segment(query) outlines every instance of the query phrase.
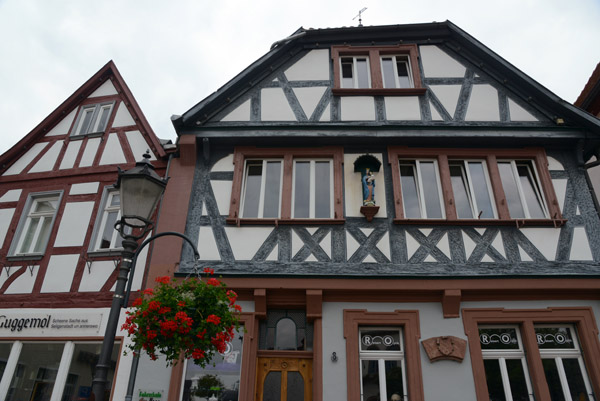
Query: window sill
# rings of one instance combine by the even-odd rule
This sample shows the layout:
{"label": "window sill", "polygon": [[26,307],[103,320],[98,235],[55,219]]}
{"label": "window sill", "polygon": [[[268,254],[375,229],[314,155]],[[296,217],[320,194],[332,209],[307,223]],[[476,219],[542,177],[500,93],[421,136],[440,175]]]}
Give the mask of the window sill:
{"label": "window sill", "polygon": [[19,255],[7,256],[7,261],[30,261],[28,260],[34,261],[38,261],[42,259],[43,259],[44,255],[42,254],[29,254],[25,255]]}
{"label": "window sill", "polygon": [[276,225],[274,226],[283,225],[312,225],[335,224],[344,224],[346,219],[274,219],[252,218],[227,218],[226,221],[227,224],[236,225]]}
{"label": "window sill", "polygon": [[124,248],[119,248],[115,249],[111,249],[90,251],[87,252],[87,254],[90,258],[100,257],[121,256],[123,249]]}
{"label": "window sill", "polygon": [[367,88],[363,89],[351,88],[333,88],[332,91],[333,95],[338,96],[415,96],[425,95],[427,88],[388,88],[390,89],[382,88]]}
{"label": "window sill", "polygon": [[105,134],[104,130],[103,132],[98,132],[90,133],[82,135],[73,135],[69,136],[69,139],[72,140],[82,140],[87,137],[90,138],[101,137]]}
{"label": "window sill", "polygon": [[442,225],[477,226],[516,226],[517,228],[524,227],[541,227],[550,226],[555,228],[563,226],[568,221],[565,219],[509,219],[505,220],[495,219],[458,219],[454,220],[446,219],[395,219],[392,221],[396,224],[417,225]]}

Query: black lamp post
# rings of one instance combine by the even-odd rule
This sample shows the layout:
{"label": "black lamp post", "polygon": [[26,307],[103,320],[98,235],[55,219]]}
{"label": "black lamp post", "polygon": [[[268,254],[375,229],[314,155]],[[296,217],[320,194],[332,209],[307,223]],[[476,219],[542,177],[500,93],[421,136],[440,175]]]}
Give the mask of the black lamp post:
{"label": "black lamp post", "polygon": [[119,170],[119,174],[116,186],[120,191],[120,196],[122,219],[114,225],[123,238],[122,260],[119,269],[116,286],[108,319],[104,338],[92,385],[93,400],[104,400],[108,373],[113,348],[128,277],[132,266],[134,255],[138,246],[137,240],[143,237],[154,227],[150,218],[165,189],[167,181],[158,175],[149,161],[150,155],[146,153],[143,160],[136,163],[135,167],[126,171]]}

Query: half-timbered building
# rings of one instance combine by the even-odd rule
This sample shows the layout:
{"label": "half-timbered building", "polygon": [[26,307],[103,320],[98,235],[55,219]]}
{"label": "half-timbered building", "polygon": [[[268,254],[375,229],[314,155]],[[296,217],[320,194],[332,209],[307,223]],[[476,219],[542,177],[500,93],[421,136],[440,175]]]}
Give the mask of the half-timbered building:
{"label": "half-timbered building", "polygon": [[[120,214],[119,194],[114,188],[118,167],[129,169],[149,150],[151,162],[162,176],[166,172],[168,154],[175,146],[157,138],[112,60],[103,67],[26,136],[0,157],[0,400],[87,400],[90,396],[93,375],[103,338],[120,256],[121,238],[113,227]],[[108,388],[119,400],[124,397],[131,357],[122,357],[123,335],[118,335],[114,348]],[[147,256],[147,248],[140,256],[132,287],[135,292],[141,288]]]}
{"label": "half-timbered building", "polygon": [[[422,24],[324,29],[298,29],[217,91],[172,121],[178,133],[179,158],[170,175],[179,181],[165,193],[162,212],[173,214],[159,223],[159,231],[182,231],[197,240],[203,264],[212,267],[242,298],[244,329],[221,362],[202,370],[190,363],[173,367],[168,399],[364,401],[381,400],[594,400],[600,393],[600,348],[597,322],[600,312],[600,223],[582,167],[600,141],[599,120],[565,102],[450,22]],[[156,246],[148,279],[173,272],[184,276],[193,271],[192,253],[175,242]]]}

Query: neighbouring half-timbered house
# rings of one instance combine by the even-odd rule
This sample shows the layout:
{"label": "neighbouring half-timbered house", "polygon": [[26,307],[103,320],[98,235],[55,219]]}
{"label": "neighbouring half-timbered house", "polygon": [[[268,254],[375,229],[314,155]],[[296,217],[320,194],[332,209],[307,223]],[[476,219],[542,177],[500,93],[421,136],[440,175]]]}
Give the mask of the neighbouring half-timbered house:
{"label": "neighbouring half-timbered house", "polygon": [[[89,400],[93,375],[106,325],[120,256],[120,237],[113,227],[119,216],[119,194],[113,187],[117,177],[117,166],[129,170],[148,149],[158,174],[165,175],[169,148],[175,147],[157,138],[112,60],[103,67],[35,128],[0,158],[0,400]],[[131,358],[122,356],[123,334],[118,334],[113,353],[109,388],[118,400],[124,397]],[[141,255],[133,282],[134,292],[141,288],[147,257],[147,248]],[[113,380],[116,371],[118,380]]]}
{"label": "neighbouring half-timbered house", "polygon": [[[244,330],[217,365],[201,369],[188,362],[172,369],[168,400],[312,400],[316,401],[431,400],[595,400],[600,393],[600,347],[597,321],[600,314],[600,224],[583,166],[600,142],[600,122],[552,93],[450,22],[421,24],[327,29],[299,29],[214,93],[172,121],[178,133],[179,152],[163,202],[158,231],[182,231],[197,240],[203,264],[212,267],[242,299]],[[191,252],[176,241],[156,245],[147,279],[173,273],[182,277],[193,271]]]}

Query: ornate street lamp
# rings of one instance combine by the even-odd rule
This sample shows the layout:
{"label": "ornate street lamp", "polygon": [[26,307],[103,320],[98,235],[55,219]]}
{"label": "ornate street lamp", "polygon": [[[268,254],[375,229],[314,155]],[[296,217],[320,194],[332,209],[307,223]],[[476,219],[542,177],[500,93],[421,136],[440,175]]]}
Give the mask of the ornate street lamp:
{"label": "ornate street lamp", "polygon": [[142,161],[136,163],[135,167],[127,171],[120,170],[116,186],[120,191],[121,210],[122,214],[121,220],[115,224],[115,229],[117,229],[123,238],[122,260],[119,269],[115,291],[108,319],[104,338],[92,385],[93,400],[104,400],[108,373],[110,366],[110,359],[112,352],[127,281],[138,245],[137,240],[145,236],[152,228],[153,224],[150,219],[163,193],[167,183],[167,179],[162,179],[155,171],[149,160],[150,156],[147,151]]}

